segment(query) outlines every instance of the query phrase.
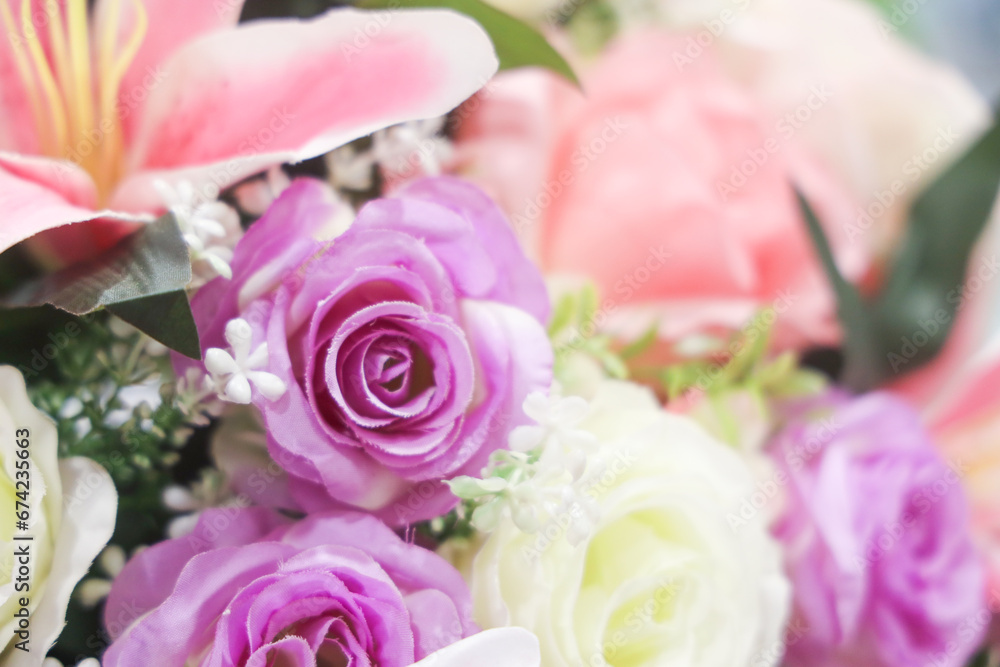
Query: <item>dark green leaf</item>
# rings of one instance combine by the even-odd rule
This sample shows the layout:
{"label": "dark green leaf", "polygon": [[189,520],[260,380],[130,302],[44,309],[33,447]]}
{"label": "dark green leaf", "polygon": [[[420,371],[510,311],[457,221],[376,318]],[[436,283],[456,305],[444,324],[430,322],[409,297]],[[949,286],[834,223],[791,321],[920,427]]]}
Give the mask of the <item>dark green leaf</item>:
{"label": "dark green leaf", "polygon": [[990,217],[1000,182],[1000,123],[995,119],[993,127],[919,197],[912,207],[904,239],[888,270],[884,289],[868,302],[837,272],[832,253],[814,214],[800,195],[800,200],[812,239],[837,296],[839,317],[845,332],[845,384],[857,390],[867,390],[898,374],[911,372],[933,359],[943,346],[956,318],[971,253]]}
{"label": "dark green leaf", "polygon": [[0,298],[0,308],[34,307],[49,304],[78,316],[106,307],[156,339],[186,355],[199,357],[197,334],[186,297],[180,298],[192,277],[189,254],[175,219],[168,214],[131,235],[112,248],[93,259],[30,281]]}
{"label": "dark green leaf", "polygon": [[182,290],[175,291],[109,305],[108,310],[119,317],[168,347],[194,359],[201,359],[200,342],[186,292]]}
{"label": "dark green leaf", "polygon": [[800,193],[796,193],[809,233],[824,269],[837,297],[839,319],[844,331],[844,344],[847,363],[844,373],[843,382],[852,387],[873,386],[880,377],[879,369],[882,365],[872,316],[860,292],[842,276],[835,262],[834,256],[817,217],[808,202]]}
{"label": "dark green leaf", "polygon": [[489,35],[496,50],[502,70],[533,66],[543,67],[561,75],[576,85],[581,85],[571,67],[538,31],[521,21],[479,0],[361,0],[357,6],[368,9],[403,8],[447,8],[463,13],[477,21]]}
{"label": "dark green leaf", "polygon": [[[885,286],[875,302],[885,353],[899,355],[889,372],[908,372],[932,359],[941,349],[953,325],[970,255],[976,242],[989,219],[1000,183],[1000,123],[995,123],[991,130],[918,198],[911,211],[905,239],[894,261]],[[929,339],[922,345],[915,344],[912,339],[920,331]],[[901,354],[905,345],[907,354]]]}

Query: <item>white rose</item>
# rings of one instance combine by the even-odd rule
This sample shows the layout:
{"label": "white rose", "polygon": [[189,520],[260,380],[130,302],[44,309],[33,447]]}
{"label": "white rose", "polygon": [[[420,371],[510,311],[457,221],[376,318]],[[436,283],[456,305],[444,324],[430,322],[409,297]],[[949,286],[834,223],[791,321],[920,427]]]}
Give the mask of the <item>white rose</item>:
{"label": "white rose", "polygon": [[599,438],[604,466],[587,492],[600,508],[600,517],[592,534],[575,548],[566,539],[558,516],[534,534],[522,533],[508,517],[486,541],[474,561],[471,577],[476,619],[483,627],[520,626],[533,631],[539,639],[545,667],[639,666],[677,667],[739,667],[775,664],[780,657],[780,636],[788,613],[790,588],[782,573],[780,551],[770,537],[763,514],[733,527],[729,520],[755,488],[744,458],[711,437],[691,419],[664,412],[649,391],[632,384],[609,381],[598,390],[588,417],[580,427]]}
{"label": "white rose", "polygon": [[[0,663],[7,667],[36,667],[42,665],[46,653],[63,629],[68,602],[75,586],[112,535],[117,511],[117,495],[112,481],[105,470],[91,460],[80,457],[57,460],[57,430],[53,422],[30,403],[21,373],[10,366],[0,366],[0,456],[3,460],[0,475],[0,646],[5,646],[0,656]],[[19,512],[26,512],[28,530],[18,529]],[[27,637],[27,653],[16,646]],[[23,607],[27,609],[27,620],[18,616]],[[26,564],[17,554],[27,550]]]}
{"label": "white rose", "polygon": [[431,654],[412,667],[468,667],[472,664],[476,667],[540,667],[538,640],[528,632],[520,628],[501,628],[483,631],[459,641]]}

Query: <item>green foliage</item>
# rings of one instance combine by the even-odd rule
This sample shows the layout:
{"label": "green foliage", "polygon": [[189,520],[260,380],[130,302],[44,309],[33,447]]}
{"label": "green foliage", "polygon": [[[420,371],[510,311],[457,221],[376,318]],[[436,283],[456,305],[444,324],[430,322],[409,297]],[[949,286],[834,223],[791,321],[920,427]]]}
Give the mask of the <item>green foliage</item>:
{"label": "green foliage", "polygon": [[565,294],[556,300],[548,330],[554,349],[555,361],[555,376],[559,378],[574,354],[583,354],[596,360],[611,377],[624,380],[629,374],[625,359],[640,353],[644,347],[655,341],[655,330],[621,351],[615,351],[612,336],[598,332],[598,323],[602,317],[597,290],[591,283],[578,291]]}
{"label": "green foliage", "polygon": [[[912,207],[902,245],[888,268],[886,281],[880,293],[870,298],[863,297],[857,289],[840,275],[827,240],[809,204],[800,195],[800,202],[809,231],[838,299],[838,313],[845,332],[845,351],[846,365],[843,383],[859,391],[871,389],[897,374],[911,372],[933,359],[944,345],[964,300],[964,279],[974,245],[989,219],[1000,183],[1000,122],[995,122],[991,129],[918,198]],[[923,345],[915,345],[912,341],[919,334],[927,339]]]}
{"label": "green foliage", "polygon": [[535,66],[549,69],[578,86],[579,82],[571,67],[537,30],[516,18],[505,13],[480,0],[361,0],[357,6],[368,9],[427,8],[443,8],[455,10],[476,20],[490,36],[499,59],[501,70]]}
{"label": "green foliage", "polygon": [[168,214],[145,226],[116,245],[88,261],[27,281],[0,299],[0,308],[27,308],[49,304],[72,314],[81,315],[107,308],[129,321],[153,338],[190,357],[201,358],[198,335],[184,290],[192,278],[189,252],[173,215]]}
{"label": "green foliage", "polygon": [[[121,510],[153,515],[163,512],[159,498],[163,488],[171,482],[170,469],[178,459],[178,451],[191,431],[185,428],[189,417],[175,402],[171,385],[165,384],[157,400],[155,387],[166,377],[170,377],[169,358],[161,352],[157,355],[150,354],[150,340],[137,330],[123,335],[113,332],[105,315],[79,321],[82,331],[72,343],[61,350],[54,360],[55,376],[30,385],[31,396],[37,406],[55,419],[58,427],[60,457],[85,456],[101,464],[113,478],[119,493]],[[126,393],[144,385],[156,407],[145,401],[125,402]]]}

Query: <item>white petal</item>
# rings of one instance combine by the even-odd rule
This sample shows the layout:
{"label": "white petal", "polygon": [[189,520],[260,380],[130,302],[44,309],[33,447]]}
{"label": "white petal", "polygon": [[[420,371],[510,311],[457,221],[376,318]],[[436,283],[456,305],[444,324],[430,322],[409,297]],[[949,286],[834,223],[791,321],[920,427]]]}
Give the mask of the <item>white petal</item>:
{"label": "white petal", "polygon": [[558,400],[551,410],[551,417],[553,422],[563,425],[571,426],[576,424],[583,420],[589,411],[589,405],[586,400],[578,396],[573,396]]}
{"label": "white petal", "polygon": [[94,559],[111,538],[117,513],[117,494],[111,478],[101,466],[82,456],[60,460],[59,467],[63,487],[64,515],[56,541],[49,576],[45,583],[43,596],[31,618],[31,652],[12,651],[4,663],[4,667],[24,667],[40,664],[41,658],[63,630],[67,606],[72,592],[78,581],[85,575]]}
{"label": "white petal", "polygon": [[239,368],[236,362],[230,354],[220,348],[209,348],[205,354],[205,366],[209,373],[213,375],[226,375],[238,372]]}
{"label": "white petal", "polygon": [[124,549],[117,545],[110,545],[104,549],[99,557],[99,562],[103,570],[112,577],[116,576],[123,570],[126,563],[126,555]]}
{"label": "white petal", "polygon": [[525,414],[534,420],[541,423],[547,420],[550,404],[549,398],[542,392],[536,391],[528,395],[524,400],[523,407]]}
{"label": "white petal", "polygon": [[511,450],[521,452],[528,452],[538,447],[543,441],[545,437],[546,431],[543,427],[535,425],[529,425],[525,426],[519,426],[512,430],[508,437],[508,443]]}
{"label": "white petal", "polygon": [[198,502],[192,493],[186,488],[179,486],[169,486],[162,492],[162,500],[164,505],[169,509],[181,512],[192,511],[198,508]]}
{"label": "white petal", "polygon": [[468,667],[472,664],[476,667],[540,667],[541,663],[540,651],[538,639],[530,632],[522,628],[511,627],[487,630],[450,645],[430,655],[413,665],[413,667]]}
{"label": "white petal", "polygon": [[208,252],[201,255],[201,258],[208,262],[209,264],[216,273],[228,279],[232,279],[232,270],[229,263],[214,253]]}
{"label": "white petal", "polygon": [[240,362],[244,361],[249,356],[252,333],[252,329],[249,323],[245,320],[241,318],[234,318],[227,323],[225,330],[225,337],[234,351],[234,358]]}
{"label": "white petal", "polygon": [[251,371],[248,375],[251,382],[266,399],[272,401],[276,400],[285,394],[287,387],[285,383],[277,376],[268,372],[258,371]]}
{"label": "white petal", "polygon": [[267,366],[269,359],[268,347],[266,341],[256,348],[246,361],[246,367],[249,369],[258,369]]}
{"label": "white petal", "polygon": [[248,378],[240,373],[232,377],[226,385],[225,390],[221,398],[227,401],[240,404],[249,404],[251,401],[251,387]]}

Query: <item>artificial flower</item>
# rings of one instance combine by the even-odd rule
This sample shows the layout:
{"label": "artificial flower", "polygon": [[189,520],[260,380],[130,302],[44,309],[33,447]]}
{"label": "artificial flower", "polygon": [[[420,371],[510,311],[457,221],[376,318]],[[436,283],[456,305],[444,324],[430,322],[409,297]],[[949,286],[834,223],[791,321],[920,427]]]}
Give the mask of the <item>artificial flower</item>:
{"label": "artificial flower", "polygon": [[415,667],[468,667],[472,665],[479,667],[541,667],[537,638],[520,628],[501,628],[481,632],[459,641],[432,654],[415,665]]}
{"label": "artificial flower", "polygon": [[[693,334],[738,331],[762,308],[778,319],[776,344],[831,343],[838,338],[831,295],[809,240],[788,176],[795,176],[832,231],[851,220],[851,200],[820,167],[787,146],[779,130],[768,126],[764,108],[726,77],[710,54],[681,69],[671,57],[684,46],[681,38],[664,30],[625,34],[582,71],[586,97],[544,72],[508,73],[458,129],[457,167],[504,203],[524,241],[535,248],[539,262],[546,272],[584,276],[596,283],[601,294],[598,328],[635,339],[657,324],[661,337],[672,342]],[[830,233],[848,273],[855,276],[864,266],[864,254],[852,250],[840,235]],[[818,89],[813,95],[816,105],[825,100],[826,92]]]}
{"label": "artificial flower", "polygon": [[[997,506],[996,491],[1000,482],[1000,455],[996,445],[1000,427],[1000,333],[997,326],[997,305],[1000,301],[1000,284],[996,279],[1000,271],[1000,218],[994,218],[969,262],[965,281],[951,290],[946,299],[957,307],[954,313],[939,310],[922,320],[918,329],[902,339],[889,364],[900,375],[885,387],[917,407],[941,454],[947,458],[961,460],[966,468],[962,481],[971,503],[973,536],[988,565],[988,593],[1000,595],[1000,510]],[[914,355],[946,326],[952,326],[943,349],[926,366],[915,369]]]}
{"label": "artificial flower", "polygon": [[787,664],[791,667],[846,667],[860,664],[889,667],[904,664],[934,664],[943,667],[962,667],[978,647],[988,621],[980,618],[985,606],[983,565],[971,539],[969,511],[961,483],[966,470],[962,459],[945,461],[935,449],[915,410],[894,396],[878,392],[854,399],[834,392],[795,408],[789,425],[778,434],[770,449],[779,467],[774,480],[789,495],[775,532],[785,546],[794,593],[795,621],[804,629],[788,647]]}
{"label": "artificial flower", "polygon": [[549,387],[553,355],[543,325],[550,307],[540,275],[523,254],[500,211],[476,188],[449,177],[418,181],[391,198],[375,200],[363,208],[349,229],[329,243],[319,240],[339,209],[323,185],[310,180],[294,183],[235,248],[232,280],[219,279],[199,291],[192,304],[205,349],[216,348],[239,317],[250,325],[247,351],[266,347],[267,360],[255,359],[254,373],[266,372],[266,384],[278,380],[287,391],[279,398],[240,382],[240,387],[263,412],[272,456],[295,479],[290,490],[305,510],[347,505],[372,511],[393,524],[409,523],[443,514],[456,503],[441,480],[458,475],[479,473],[492,451],[505,446],[508,432],[526,420],[519,407],[530,392]]}
{"label": "artificial flower", "polygon": [[5,556],[0,563],[0,613],[4,614],[0,628],[4,642],[0,661],[12,667],[37,667],[62,631],[71,594],[112,535],[117,508],[117,495],[112,481],[103,468],[86,458],[76,457],[59,460],[56,424],[30,403],[22,375],[12,367],[0,365],[0,456],[4,465],[0,477],[0,502],[7,518],[0,530],[0,545]]}
{"label": "artificial flower", "polygon": [[476,620],[485,627],[522,626],[534,632],[541,642],[542,662],[548,667],[571,667],[582,665],[717,667],[777,664],[781,651],[775,651],[788,610],[789,586],[781,571],[780,552],[768,534],[766,521],[751,519],[735,528],[728,517],[755,490],[751,474],[741,457],[688,419],[664,412],[650,392],[633,384],[609,381],[598,390],[587,417],[578,427],[594,435],[603,449],[599,471],[587,492],[602,511],[591,535],[574,547],[566,537],[572,513],[554,516],[536,533],[523,533],[510,517],[504,518],[475,555],[471,578]]}
{"label": "artificial flower", "polygon": [[105,609],[105,625],[113,641],[101,661],[107,666],[198,664],[243,667],[277,664],[311,667],[317,664],[407,666],[478,631],[472,620],[469,593],[459,573],[434,553],[403,541],[373,516],[357,513],[314,514],[295,523],[267,509],[249,508],[206,511],[191,534],[158,544],[135,555],[115,581]]}
{"label": "artificial flower", "polygon": [[[918,23],[898,25],[891,16],[901,11],[908,22],[915,12],[928,17],[924,3],[887,3],[884,9],[864,0],[610,0],[626,29],[654,24],[676,31],[682,39],[670,57],[677,67],[685,69],[704,58],[718,58],[730,79],[741,83],[767,112],[773,127],[780,129],[782,142],[822,163],[848,191],[853,207],[849,219],[832,221],[829,236],[885,261],[896,245],[912,201],[987,128],[990,115],[988,104],[957,70],[924,54],[907,37],[907,30]],[[810,98],[817,85],[829,92],[827,100],[816,106]]]}
{"label": "artificial flower", "polygon": [[[8,38],[0,41],[0,252],[43,231],[82,221],[134,219],[166,209],[153,184],[186,181],[207,197],[273,165],[315,157],[360,136],[401,121],[441,115],[473,93],[496,71],[497,61],[486,33],[472,20],[450,11],[412,11],[370,12],[339,8],[312,20],[266,20],[237,25],[244,1],[99,0],[89,13],[87,1],[2,0],[0,21]],[[52,248],[65,261],[87,256],[122,233],[120,227],[88,226]]]}

